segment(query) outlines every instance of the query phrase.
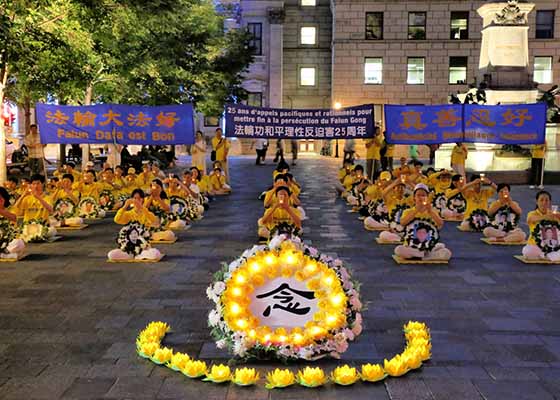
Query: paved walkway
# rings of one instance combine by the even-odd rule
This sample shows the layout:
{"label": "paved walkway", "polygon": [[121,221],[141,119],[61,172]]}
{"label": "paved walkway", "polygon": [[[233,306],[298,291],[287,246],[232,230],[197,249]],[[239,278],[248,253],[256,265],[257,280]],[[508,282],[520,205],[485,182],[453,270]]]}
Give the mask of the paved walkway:
{"label": "paved walkway", "polygon": [[[271,182],[272,165],[255,167],[247,157],[231,160],[234,195],[214,202],[206,217],[189,231],[180,234],[180,243],[161,247],[168,257],[158,264],[106,264],[106,252],[112,248],[118,227],[109,220],[97,222],[84,231],[65,233],[65,239],[55,244],[31,246],[32,256],[18,264],[0,263],[0,399],[262,399],[339,398],[388,399],[552,399],[560,394],[560,267],[524,265],[512,258],[521,248],[488,246],[479,241],[479,235],[458,232],[453,224],[446,224],[441,237],[455,254],[449,266],[396,266],[391,258],[392,247],[374,244],[375,234],[364,231],[361,223],[330,190],[338,169],[334,159],[304,159],[293,171],[304,188],[301,198],[310,218],[305,224],[305,239],[326,253],[335,253],[353,267],[369,309],[364,313],[365,331],[344,356],[347,363],[378,362],[403,350],[402,324],[411,318],[425,321],[432,329],[434,358],[419,371],[374,385],[360,383],[348,388],[329,386],[318,390],[295,388],[268,392],[262,387],[243,389],[194,381],[138,358],[133,348],[136,335],[149,321],[164,320],[174,328],[165,344],[208,361],[226,361],[228,356],[215,348],[205,324],[210,304],[204,293],[213,273],[222,261],[231,260],[256,241],[256,220],[263,211],[256,195]],[[525,210],[533,207],[534,191],[515,187],[513,193]],[[340,362],[322,361],[318,364],[329,370]],[[263,372],[278,365],[269,363],[257,365]],[[560,203],[560,187],[552,189],[556,203]]]}

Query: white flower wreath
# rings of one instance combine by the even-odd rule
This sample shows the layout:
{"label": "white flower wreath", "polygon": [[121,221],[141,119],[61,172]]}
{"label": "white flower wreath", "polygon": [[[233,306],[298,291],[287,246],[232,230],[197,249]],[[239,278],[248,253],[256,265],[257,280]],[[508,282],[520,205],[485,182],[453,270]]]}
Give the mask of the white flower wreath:
{"label": "white flower wreath", "polygon": [[92,196],[88,196],[81,199],[78,205],[79,216],[83,218],[98,218],[100,212],[100,208],[98,202]]}
{"label": "white flower wreath", "polygon": [[0,253],[7,253],[7,248],[11,241],[15,239],[16,235],[16,231],[10,221],[0,216]]}
{"label": "white flower wreath", "polygon": [[[348,343],[362,332],[362,304],[359,297],[359,285],[352,280],[350,272],[339,259],[334,259],[303,243],[300,238],[279,235],[272,238],[268,245],[255,246],[243,252],[242,256],[228,264],[223,264],[222,270],[215,274],[214,281],[207,289],[207,297],[216,304],[208,316],[208,323],[217,346],[226,348],[237,357],[244,359],[314,360],[327,356],[338,358],[348,347]],[[317,302],[313,312],[308,312],[309,318],[303,326],[265,325],[271,311],[280,312],[299,313],[298,317],[303,318],[301,312],[303,305],[294,302],[288,304],[285,297],[288,290]],[[265,288],[290,279],[298,284],[301,289],[297,290],[284,283],[276,290],[283,299],[276,302],[274,306],[268,306],[262,315],[258,312],[259,319],[253,312],[257,299],[274,298],[270,293],[261,293]]]}
{"label": "white flower wreath", "polygon": [[71,218],[75,216],[77,211],[76,204],[69,198],[58,199],[55,203],[54,208],[55,213],[54,214],[55,219],[59,221],[66,219]]}
{"label": "white flower wreath", "polygon": [[102,191],[101,192],[99,196],[99,206],[103,209],[107,211],[110,211],[114,209],[115,205],[115,197],[111,191],[107,189],[106,189]]}
{"label": "white flower wreath", "polygon": [[174,221],[177,220],[187,220],[189,216],[188,204],[186,200],[179,196],[170,196],[170,208],[169,219]]}
{"label": "white flower wreath", "polygon": [[48,231],[49,227],[45,222],[38,219],[33,219],[23,223],[21,238],[26,242],[42,242],[47,241],[48,237]]}
{"label": "white flower wreath", "polygon": [[129,254],[136,256],[150,247],[150,240],[152,236],[150,229],[146,227],[138,222],[131,222],[121,228],[116,240],[119,249]]}

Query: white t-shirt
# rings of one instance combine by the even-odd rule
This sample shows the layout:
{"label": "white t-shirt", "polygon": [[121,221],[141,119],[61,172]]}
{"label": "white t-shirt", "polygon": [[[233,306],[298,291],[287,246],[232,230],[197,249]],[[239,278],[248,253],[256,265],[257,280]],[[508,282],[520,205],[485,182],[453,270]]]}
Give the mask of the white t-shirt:
{"label": "white t-shirt", "polygon": [[267,145],[267,140],[265,139],[257,139],[255,148],[258,150],[264,150],[264,149]]}

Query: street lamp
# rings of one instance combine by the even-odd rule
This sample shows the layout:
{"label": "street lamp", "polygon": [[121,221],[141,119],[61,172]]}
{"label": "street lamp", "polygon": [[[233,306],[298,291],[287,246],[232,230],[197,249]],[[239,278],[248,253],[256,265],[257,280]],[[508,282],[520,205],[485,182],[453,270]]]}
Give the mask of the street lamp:
{"label": "street lamp", "polygon": [[[338,158],[339,156],[339,146],[338,139],[339,138],[335,139],[335,158]],[[342,104],[339,102],[335,102],[334,104],[334,108],[335,110],[339,110],[342,108]]]}

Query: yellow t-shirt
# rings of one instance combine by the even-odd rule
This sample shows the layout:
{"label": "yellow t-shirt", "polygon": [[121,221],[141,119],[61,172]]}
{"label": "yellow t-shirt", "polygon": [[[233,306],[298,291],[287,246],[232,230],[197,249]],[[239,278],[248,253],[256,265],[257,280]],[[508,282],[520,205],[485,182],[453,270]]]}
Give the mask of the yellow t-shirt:
{"label": "yellow t-shirt", "polygon": [[399,205],[410,207],[413,205],[413,198],[410,196],[404,196],[400,199],[395,196],[396,195],[390,194],[389,195],[385,200],[385,205],[387,209],[389,217],[392,213]]}
{"label": "yellow t-shirt", "polygon": [[202,176],[201,180],[197,182],[197,186],[199,187],[201,193],[208,193],[210,189],[210,181],[208,175],[203,175],[205,176]]}
{"label": "yellow t-shirt", "polygon": [[346,169],[347,168],[341,168],[338,172],[338,178],[341,183],[343,182],[345,178],[349,173]]}
{"label": "yellow t-shirt", "polygon": [[146,175],[146,173],[143,172],[138,175],[136,179],[136,186],[144,190],[145,190],[149,188],[153,179],[155,179],[155,175],[149,171]]}
{"label": "yellow t-shirt", "polygon": [[[230,146],[230,145],[227,139],[223,137],[219,139],[215,137],[212,140],[212,147],[213,149],[216,153],[216,161],[222,161],[226,160],[226,150],[229,150]],[[222,143],[222,144],[219,149],[217,147],[220,142],[221,139]]]}
{"label": "yellow t-shirt", "polygon": [[530,224],[529,222],[530,218],[536,216],[540,217],[544,216],[537,208],[536,210],[530,211],[527,216],[527,222],[529,227],[529,231],[530,233],[527,242],[528,245],[536,245],[535,238],[534,240],[533,233],[534,231],[539,222],[537,222]]}
{"label": "yellow t-shirt", "polygon": [[124,207],[118,210],[114,218],[115,223],[122,225],[125,225],[131,222],[138,222],[148,227],[157,224],[158,218],[154,214],[144,207],[139,210],[138,211],[135,207],[129,210],[125,210]]}
{"label": "yellow t-shirt", "polygon": [[533,145],[531,149],[531,154],[532,158],[541,159],[545,157],[546,148],[546,144],[541,144],[539,145]]}
{"label": "yellow t-shirt", "polygon": [[214,190],[219,190],[223,188],[226,183],[226,179],[224,175],[211,174],[209,178],[210,187]]}
{"label": "yellow t-shirt", "polygon": [[[162,205],[162,204],[166,204],[169,208],[170,203],[168,199],[156,199],[158,200],[154,200],[151,202],[151,206],[162,210],[164,209]],[[146,207],[148,202],[148,198],[145,198],[144,201],[144,207]]]}
{"label": "yellow t-shirt", "polygon": [[74,190],[78,191],[80,193],[80,197],[83,198],[88,197],[92,197],[96,200],[100,199],[99,198],[100,189],[100,185],[96,182],[90,184],[86,184],[82,182],[77,185],[74,186]]}
{"label": "yellow t-shirt", "polygon": [[[39,220],[45,223],[48,223],[49,214],[48,210],[44,207],[38,199],[31,195],[29,195],[23,199],[19,205],[16,214],[23,217],[23,221],[26,222],[35,219]],[[51,205],[53,204],[51,196],[44,196],[43,199],[45,202]]]}
{"label": "yellow t-shirt", "polygon": [[382,196],[382,189],[376,184],[371,184],[366,188],[365,193],[368,198],[373,201],[379,200]]}
{"label": "yellow t-shirt", "polygon": [[[291,216],[287,211],[280,208],[274,210],[271,220],[265,225],[269,230],[280,224],[284,222],[291,224],[294,223]],[[297,209],[292,207],[292,212],[300,218],[302,217]]]}
{"label": "yellow t-shirt", "polygon": [[461,146],[458,146],[456,144],[452,151],[451,158],[451,164],[462,165],[464,165],[468,154],[466,149]]}
{"label": "yellow t-shirt", "polygon": [[346,175],[343,181],[343,185],[346,190],[350,190],[355,182],[356,180],[356,178],[350,174]]}
{"label": "yellow t-shirt", "polygon": [[385,156],[388,158],[390,158],[394,157],[394,153],[395,145],[393,144],[387,144],[386,147],[386,152]]}
{"label": "yellow t-shirt", "polygon": [[467,205],[466,210],[464,215],[465,220],[469,218],[473,211],[480,209],[488,211],[489,199],[493,196],[494,192],[494,188],[482,188],[480,192],[478,193],[473,190],[467,190],[463,193],[463,197],[467,200]]}
{"label": "yellow t-shirt", "polygon": [[381,156],[380,157],[380,152],[382,139],[378,136],[376,137],[371,139],[367,139],[366,144],[372,144],[367,148],[366,155],[366,159],[369,159],[380,160]]}

